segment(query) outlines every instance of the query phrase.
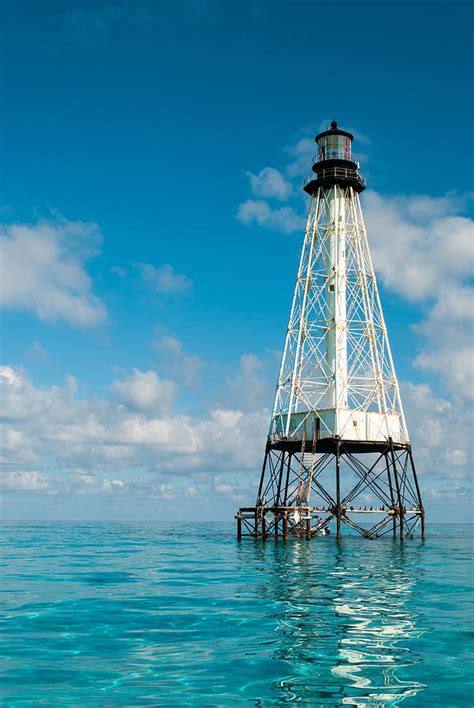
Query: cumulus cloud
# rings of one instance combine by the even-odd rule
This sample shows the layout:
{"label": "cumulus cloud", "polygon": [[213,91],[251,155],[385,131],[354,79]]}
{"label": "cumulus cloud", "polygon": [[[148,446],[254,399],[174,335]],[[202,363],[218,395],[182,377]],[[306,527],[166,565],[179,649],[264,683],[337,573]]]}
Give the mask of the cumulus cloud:
{"label": "cumulus cloud", "polygon": [[183,352],[183,345],[177,338],[170,335],[164,335],[155,339],[153,345],[155,349],[159,352],[163,354],[178,356],[181,356]]}
{"label": "cumulus cloud", "polygon": [[246,354],[240,357],[238,368],[235,376],[227,378],[227,385],[230,393],[239,404],[242,409],[250,411],[254,410],[263,409],[267,406],[271,405],[274,388],[274,381],[269,382],[269,377],[264,375],[264,362],[253,354]]}
{"label": "cumulus cloud", "polygon": [[449,197],[435,198],[426,196],[404,197],[385,197],[374,192],[368,192],[364,198],[364,211],[374,265],[384,284],[407,299],[416,302],[438,297],[440,291],[471,276],[474,266],[474,249],[473,245],[474,227],[472,220],[459,214],[459,200]]}
{"label": "cumulus cloud", "polygon": [[154,290],[161,294],[179,294],[188,291],[193,285],[192,280],[185,275],[176,273],[174,269],[171,265],[166,264],[158,268],[152,264],[146,263],[138,263],[133,265],[139,272],[144,282]]}
{"label": "cumulus cloud", "polygon": [[[3,468],[9,472],[28,472],[40,469],[42,464],[53,470],[79,470],[80,474],[101,470],[149,469],[176,475],[191,476],[197,472],[253,469],[260,458],[266,433],[267,419],[259,410],[246,413],[237,408],[214,407],[200,417],[179,413],[163,407],[163,382],[145,372],[134,371],[130,376],[114,384],[113,390],[121,399],[117,401],[104,398],[78,398],[76,380],[69,376],[64,386],[35,386],[23,369],[1,366],[0,371],[0,394],[3,402],[1,417],[4,432],[1,457]],[[170,390],[165,388],[167,407],[171,400]]]}
{"label": "cumulus cloud", "polygon": [[47,476],[36,470],[31,470],[29,471],[8,471],[0,477],[0,486],[4,489],[13,489],[25,491],[35,491],[48,489],[50,486],[50,481]]}
{"label": "cumulus cloud", "polygon": [[310,172],[312,164],[312,159],[316,152],[317,148],[314,138],[304,137],[299,140],[294,144],[285,148],[285,151],[291,160],[286,169],[287,173],[290,177],[296,177],[300,178]]}
{"label": "cumulus cloud", "polygon": [[415,366],[433,372],[439,376],[446,390],[460,400],[472,401],[474,397],[474,288],[470,285],[452,285],[448,287],[440,287],[437,300],[429,309],[426,319],[414,327],[415,331],[425,338],[425,345],[414,361]]}
{"label": "cumulus cloud", "polygon": [[417,469],[423,479],[423,492],[429,496],[436,496],[437,491],[444,487],[447,480],[463,480],[464,487],[468,489],[472,466],[472,430],[474,423],[474,412],[471,406],[465,408],[460,416],[460,409],[456,402],[438,397],[428,384],[416,384],[405,382],[401,387],[409,431],[415,452]]}
{"label": "cumulus cloud", "polygon": [[314,140],[306,137],[300,140],[294,145],[284,148],[290,160],[285,169],[288,178],[281,171],[269,166],[265,167],[257,174],[248,171],[244,174],[249,178],[252,195],[258,199],[248,199],[239,205],[236,217],[242,224],[249,225],[254,223],[264,227],[285,233],[292,233],[304,229],[306,219],[292,206],[284,206],[277,208],[272,208],[267,200],[272,198],[283,202],[287,201],[297,193],[306,201],[306,197],[301,189],[301,184],[296,190],[292,180],[310,171],[311,159],[315,152]]}
{"label": "cumulus cloud", "polygon": [[123,380],[114,381],[112,385],[113,389],[122,402],[134,409],[148,415],[162,415],[168,411],[176,395],[176,384],[171,381],[159,379],[155,371],[150,371],[144,372],[134,369],[132,374]]}
{"label": "cumulus cloud", "polygon": [[452,348],[448,342],[443,346],[421,352],[414,360],[415,366],[431,371],[439,375],[443,383],[445,390],[449,391],[460,399],[474,400],[474,348],[471,333],[469,342],[462,343],[460,347]]}
{"label": "cumulus cloud", "polygon": [[215,492],[222,495],[227,496],[233,493],[234,489],[232,485],[226,480],[221,477],[222,476],[216,475],[213,480],[213,487]]}
{"label": "cumulus cloud", "polygon": [[258,225],[281,231],[285,233],[290,233],[304,229],[305,223],[305,219],[301,216],[291,207],[283,207],[272,209],[266,201],[262,200],[247,200],[239,206],[237,213],[237,219],[247,225],[253,223],[257,223]]}
{"label": "cumulus cloud", "polygon": [[155,350],[159,355],[161,365],[168,373],[186,386],[194,388],[200,385],[200,372],[204,365],[202,360],[197,356],[190,353],[186,352],[181,341],[170,335],[162,335],[154,340],[153,345]]}
{"label": "cumulus cloud", "polygon": [[26,224],[9,224],[0,226],[0,251],[2,279],[0,291],[0,304],[3,308],[30,311],[43,321],[52,322],[63,320],[74,326],[89,327],[103,322],[107,314],[105,306],[92,291],[92,282],[84,267],[87,260],[98,254],[102,239],[99,227],[95,224],[58,218],[52,221],[41,221],[34,225]]}
{"label": "cumulus cloud", "polygon": [[364,203],[369,239],[375,267],[385,286],[409,300],[425,304],[426,318],[414,327],[415,331],[424,337],[423,349],[414,360],[415,366],[438,374],[446,391],[460,399],[472,400],[474,396],[474,291],[470,282],[474,266],[474,222],[462,215],[463,200],[453,196],[435,198],[424,195],[387,198],[369,191]]}
{"label": "cumulus cloud", "polygon": [[277,169],[270,167],[265,167],[256,175],[250,172],[245,172],[250,181],[252,193],[257,197],[270,198],[275,198],[279,200],[285,201],[292,195],[292,185]]}

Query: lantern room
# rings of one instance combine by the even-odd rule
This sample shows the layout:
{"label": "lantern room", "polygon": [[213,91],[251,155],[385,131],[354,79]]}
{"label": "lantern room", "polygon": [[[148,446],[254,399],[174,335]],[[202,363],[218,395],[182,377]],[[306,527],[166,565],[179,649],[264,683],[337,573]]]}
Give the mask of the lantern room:
{"label": "lantern room", "polygon": [[345,131],[338,129],[336,121],[332,121],[330,129],[319,134],[315,139],[318,145],[318,150],[317,161],[320,162],[330,160],[336,160],[353,161],[352,152],[352,145],[353,135]]}

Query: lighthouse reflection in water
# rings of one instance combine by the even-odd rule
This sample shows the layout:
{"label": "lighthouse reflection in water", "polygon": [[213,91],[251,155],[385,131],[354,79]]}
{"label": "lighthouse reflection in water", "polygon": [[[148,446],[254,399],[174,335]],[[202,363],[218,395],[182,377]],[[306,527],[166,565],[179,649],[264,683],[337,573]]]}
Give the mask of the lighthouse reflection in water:
{"label": "lighthouse reflection in water", "polygon": [[295,701],[313,705],[391,706],[417,694],[425,686],[414,680],[402,680],[402,672],[421,661],[407,646],[406,640],[416,640],[422,633],[410,608],[412,593],[420,579],[417,558],[419,549],[410,548],[408,555],[400,545],[384,546],[382,553],[369,554],[362,541],[357,553],[358,539],[349,538],[347,550],[342,543],[335,549],[330,543],[325,549],[303,542],[280,546],[254,547],[253,553],[262,555],[267,569],[259,592],[267,599],[278,600],[275,615],[276,642],[273,658],[288,664],[288,674],[272,686],[284,701]]}

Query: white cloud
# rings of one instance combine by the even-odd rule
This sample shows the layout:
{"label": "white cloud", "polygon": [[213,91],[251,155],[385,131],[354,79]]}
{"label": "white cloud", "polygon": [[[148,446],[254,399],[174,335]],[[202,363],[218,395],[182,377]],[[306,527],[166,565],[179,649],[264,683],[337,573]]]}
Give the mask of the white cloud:
{"label": "white cloud", "polygon": [[158,268],[151,264],[147,263],[137,263],[133,265],[139,272],[142,278],[152,289],[161,294],[178,294],[188,291],[193,285],[192,280],[185,275],[176,273],[171,265],[166,264]]}
{"label": "white cloud", "polygon": [[273,209],[263,200],[247,200],[239,206],[237,214],[237,219],[247,225],[253,223],[286,233],[290,233],[304,229],[305,223],[305,219],[294,211],[292,207],[284,207]]}
{"label": "white cloud", "polygon": [[50,487],[50,482],[47,476],[36,470],[31,470],[29,471],[10,471],[0,477],[0,486],[4,489],[12,489],[26,491],[33,491],[44,490]]}
{"label": "white cloud", "polygon": [[458,403],[437,397],[428,384],[403,383],[401,388],[409,430],[413,447],[417,469],[423,478],[422,484],[424,493],[431,495],[447,478],[468,479],[472,465],[472,430],[474,423],[474,412],[471,406],[460,410]]}
{"label": "white cloud", "polygon": [[29,310],[42,320],[52,322],[63,319],[74,326],[87,327],[96,325],[104,321],[107,313],[104,304],[92,293],[92,282],[84,267],[84,263],[98,252],[102,239],[98,224],[73,221],[60,218],[51,221],[40,221],[36,225],[22,224],[0,225],[0,243],[2,282],[0,292],[0,304],[7,309]]}
{"label": "white cloud", "polygon": [[265,376],[264,363],[259,358],[252,354],[246,354],[240,357],[238,369],[235,376],[227,379],[227,386],[234,400],[238,400],[241,408],[247,411],[263,410],[272,403],[272,398],[274,387],[274,382],[269,383],[268,376]]}
{"label": "white cloud", "polygon": [[[78,399],[69,382],[65,387],[35,387],[23,371],[2,367],[3,426],[11,432],[2,440],[8,448],[1,486],[5,492],[22,492],[77,496],[122,495],[120,505],[139,500],[171,501],[179,506],[183,499],[192,498],[198,504],[214,492],[219,498],[242,502],[252,498],[262,457],[269,411],[256,408],[247,412],[230,408],[215,408],[200,419],[169,412],[152,418],[106,399]],[[415,453],[415,460],[426,500],[436,500],[449,493],[449,499],[464,499],[469,490],[470,450],[471,433],[474,422],[472,413],[459,417],[459,407],[452,402],[438,398],[428,385],[404,383],[402,392]],[[241,369],[256,377],[261,369],[251,356],[246,356],[241,363]],[[26,406],[29,399],[35,402],[35,415],[20,418],[17,414],[18,405]],[[130,480],[124,478],[132,468]],[[242,473],[251,471],[251,478]]]}
{"label": "white cloud", "polygon": [[463,199],[448,195],[437,199],[426,195],[387,198],[370,191],[365,198],[365,210],[369,240],[376,270],[385,286],[411,301],[427,303],[425,320],[414,327],[415,331],[424,337],[423,349],[414,360],[415,366],[438,374],[446,390],[459,399],[473,400],[474,393],[474,290],[470,282],[474,266],[474,222],[459,213],[463,206]]}
{"label": "white cloud", "polygon": [[265,167],[256,175],[250,172],[245,172],[250,181],[252,193],[257,197],[272,198],[272,197],[285,202],[292,195],[292,185],[277,169],[270,167]]}
{"label": "white cloud", "polygon": [[176,395],[176,385],[173,381],[162,380],[158,378],[157,374],[153,371],[144,372],[134,369],[132,374],[127,378],[121,381],[114,381],[112,385],[114,391],[120,398],[122,402],[136,410],[144,413],[148,415],[153,415],[162,414],[168,411]]}
{"label": "white cloud", "polygon": [[440,284],[437,300],[430,307],[426,319],[415,328],[417,332],[428,338],[438,342],[449,340],[451,344],[457,345],[466,332],[472,334],[474,326],[474,286],[467,284],[449,284],[448,288]]}
{"label": "white cloud", "polygon": [[[261,226],[286,233],[304,230],[306,219],[291,206],[272,208],[266,199],[276,198],[281,201],[286,201],[296,193],[292,181],[286,178],[279,170],[266,166],[256,175],[250,172],[244,173],[249,177],[252,194],[258,199],[248,199],[239,205],[236,216],[239,221],[246,225],[255,223]],[[307,138],[303,138],[296,145],[286,148],[285,151],[293,161],[286,168],[287,175],[291,178],[309,172],[311,165],[310,156],[314,155],[315,149],[314,142]],[[303,191],[298,187],[297,191],[306,204],[307,198]]]}
{"label": "white cloud", "polygon": [[219,476],[215,476],[213,480],[213,487],[216,492],[221,495],[228,496],[234,493],[234,489],[232,485],[227,482],[229,481],[224,480]]}
{"label": "white cloud", "polygon": [[53,475],[49,477],[50,484],[49,489],[57,494],[61,493],[69,495],[77,495],[81,496],[92,495],[100,496],[104,494],[108,495],[120,493],[128,490],[129,486],[127,482],[121,479],[102,477],[86,469],[79,467],[71,469],[65,469],[61,470],[62,474]]}
{"label": "white cloud", "polygon": [[307,174],[311,171],[312,163],[312,159],[316,152],[317,148],[314,138],[304,137],[295,144],[287,147],[285,150],[291,160],[287,167],[287,172],[290,177],[297,177],[299,178]]}
{"label": "white cloud", "polygon": [[155,339],[153,343],[154,348],[160,356],[160,365],[172,376],[177,379],[186,386],[194,388],[200,385],[200,372],[204,365],[202,360],[197,356],[186,352],[181,342],[175,337],[168,335],[164,335]]}
{"label": "white cloud", "polygon": [[183,346],[181,342],[176,338],[170,335],[164,335],[154,340],[153,347],[159,352],[166,355],[170,355],[181,356],[183,352]]}
{"label": "white cloud", "polygon": [[259,463],[265,438],[268,414],[256,411],[246,414],[237,409],[218,407],[199,417],[176,413],[168,409],[171,396],[166,388],[166,406],[163,400],[163,383],[147,372],[136,372],[113,388],[122,398],[121,402],[99,398],[79,399],[75,380],[70,376],[64,387],[35,387],[24,370],[3,366],[0,370],[0,393],[3,403],[1,414],[5,435],[2,440],[4,466],[9,471],[29,471],[45,465],[51,470],[76,469],[91,475],[93,471],[138,468],[151,469],[175,475],[192,476],[196,471],[241,470],[253,469]]}
{"label": "white cloud", "polygon": [[471,342],[462,344],[461,349],[457,346],[453,347],[448,341],[444,346],[421,352],[414,360],[414,364],[423,369],[429,370],[439,375],[443,383],[444,388],[460,399],[474,400],[474,348],[471,335]]}
{"label": "white cloud", "polygon": [[404,197],[385,197],[370,191],[364,195],[364,212],[371,251],[375,267],[385,285],[407,299],[415,302],[437,297],[440,291],[471,276],[474,266],[473,221],[459,214],[459,200],[449,197],[435,198],[426,196]]}
{"label": "white cloud", "polygon": [[439,376],[446,390],[451,392],[457,399],[471,401],[474,397],[474,288],[469,285],[451,285],[440,289],[438,299],[428,312],[426,319],[415,327],[415,331],[425,337],[426,343],[422,351],[415,359],[414,365],[433,372]]}
{"label": "white cloud", "polygon": [[158,489],[164,499],[173,499],[176,495],[175,489],[169,484],[163,484],[159,485]]}

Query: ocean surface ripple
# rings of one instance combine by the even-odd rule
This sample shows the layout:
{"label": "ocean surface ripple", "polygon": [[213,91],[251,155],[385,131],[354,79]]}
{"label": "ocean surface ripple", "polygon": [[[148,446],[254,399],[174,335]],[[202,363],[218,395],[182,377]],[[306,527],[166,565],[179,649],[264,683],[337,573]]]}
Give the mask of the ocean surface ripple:
{"label": "ocean surface ripple", "polygon": [[339,545],[333,537],[262,543],[251,540],[236,541],[230,524],[81,523],[3,523],[2,528],[2,575],[1,706],[222,706],[236,704],[266,706],[296,703],[307,706],[440,706],[444,708],[474,705],[472,684],[473,662],[472,532],[470,526],[429,527],[427,541],[368,540],[348,536]]}

